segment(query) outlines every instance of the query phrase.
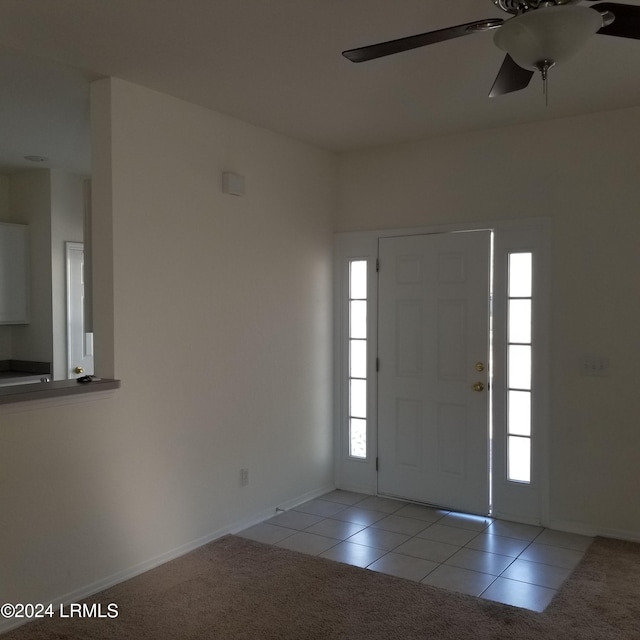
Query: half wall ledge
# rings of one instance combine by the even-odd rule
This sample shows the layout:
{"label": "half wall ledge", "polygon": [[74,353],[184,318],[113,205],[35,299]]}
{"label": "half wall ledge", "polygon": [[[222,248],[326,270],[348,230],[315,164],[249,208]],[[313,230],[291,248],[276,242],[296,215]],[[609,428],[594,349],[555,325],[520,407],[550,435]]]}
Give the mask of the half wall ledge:
{"label": "half wall ledge", "polygon": [[86,383],[79,383],[75,379],[71,380],[62,380],[45,383],[36,383],[0,388],[0,405],[21,402],[79,395],[88,393],[113,390],[120,388],[120,380],[112,379],[101,379]]}

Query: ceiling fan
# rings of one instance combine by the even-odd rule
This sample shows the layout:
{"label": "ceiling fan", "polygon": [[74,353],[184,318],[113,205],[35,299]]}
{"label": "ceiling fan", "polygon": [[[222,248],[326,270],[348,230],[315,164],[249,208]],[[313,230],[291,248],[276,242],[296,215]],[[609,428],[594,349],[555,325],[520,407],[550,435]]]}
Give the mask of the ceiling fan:
{"label": "ceiling fan", "polygon": [[578,6],[582,0],[492,0],[493,4],[513,16],[507,19],[493,18],[479,20],[438,30],[344,51],[342,55],[353,62],[362,62],[479,32],[495,30],[494,43],[507,54],[488,96],[494,97],[526,88],[536,70],[541,73],[545,89],[549,69],[570,59],[583,47],[592,35],[599,34],[636,39],[640,39],[640,7],[609,2],[598,2],[589,6]]}

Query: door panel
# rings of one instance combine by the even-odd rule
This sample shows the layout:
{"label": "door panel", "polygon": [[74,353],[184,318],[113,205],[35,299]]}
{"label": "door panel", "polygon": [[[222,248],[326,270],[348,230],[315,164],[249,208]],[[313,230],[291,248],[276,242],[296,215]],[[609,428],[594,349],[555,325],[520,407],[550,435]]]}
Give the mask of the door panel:
{"label": "door panel", "polygon": [[[488,512],[488,395],[486,389],[488,348],[490,231],[380,238],[379,308],[378,441],[378,489],[380,493],[482,514]],[[473,391],[476,381],[485,384],[483,391]],[[475,371],[476,362],[483,362],[484,372]]]}

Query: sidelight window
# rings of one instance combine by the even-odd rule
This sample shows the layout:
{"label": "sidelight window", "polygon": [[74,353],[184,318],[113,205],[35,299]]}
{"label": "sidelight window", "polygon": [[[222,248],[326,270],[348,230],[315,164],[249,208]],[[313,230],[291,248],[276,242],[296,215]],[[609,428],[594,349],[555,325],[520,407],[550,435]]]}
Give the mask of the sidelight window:
{"label": "sidelight window", "polygon": [[354,458],[363,459],[367,457],[367,307],[367,260],[350,260],[349,265],[349,331],[348,335],[349,371],[349,390],[348,394],[349,416],[349,455]]}
{"label": "sidelight window", "polygon": [[531,452],[532,364],[532,307],[533,303],[532,268],[532,252],[527,252],[509,253],[508,291],[507,360],[508,370],[507,385],[507,479],[514,482],[531,483]]}

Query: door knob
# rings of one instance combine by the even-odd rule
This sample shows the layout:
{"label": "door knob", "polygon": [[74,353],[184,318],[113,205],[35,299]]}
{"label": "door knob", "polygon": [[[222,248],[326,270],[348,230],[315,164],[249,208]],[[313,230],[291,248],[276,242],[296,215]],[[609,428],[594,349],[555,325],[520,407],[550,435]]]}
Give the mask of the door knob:
{"label": "door knob", "polygon": [[472,389],[477,392],[482,392],[484,389],[484,383],[480,381],[479,381],[472,385]]}
{"label": "door knob", "polygon": [[84,369],[82,367],[78,366],[74,369],[74,371],[76,374],[80,374],[84,373]]}

